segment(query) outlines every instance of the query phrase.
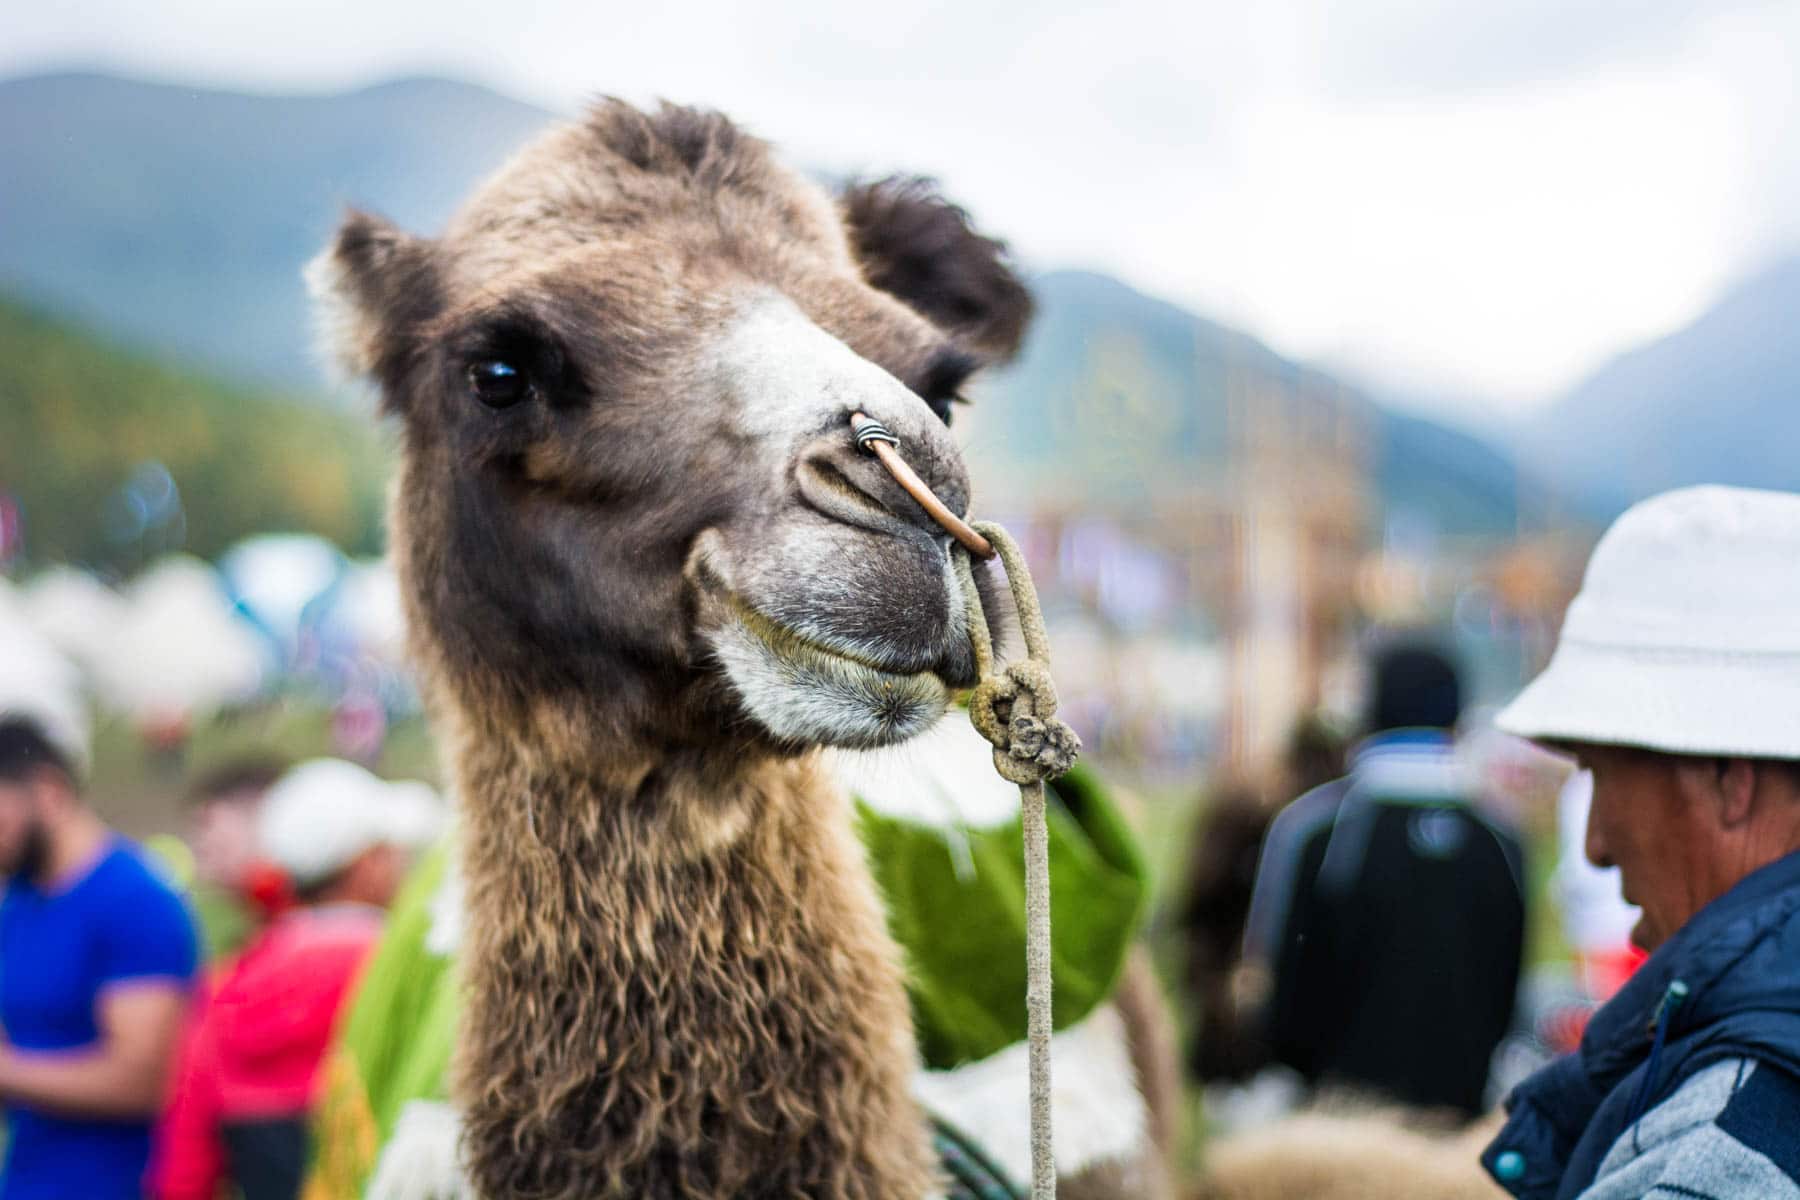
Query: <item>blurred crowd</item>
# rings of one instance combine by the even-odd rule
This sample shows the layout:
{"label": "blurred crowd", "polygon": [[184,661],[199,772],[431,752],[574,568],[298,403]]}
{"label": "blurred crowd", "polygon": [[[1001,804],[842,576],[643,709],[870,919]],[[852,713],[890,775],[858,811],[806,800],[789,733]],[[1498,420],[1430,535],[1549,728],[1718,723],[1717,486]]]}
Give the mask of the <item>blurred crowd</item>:
{"label": "blurred crowd", "polygon": [[[301,1196],[327,1052],[409,863],[442,835],[446,807],[425,785],[386,782],[343,757],[290,764],[264,753],[212,764],[187,782],[183,837],[140,847],[108,828],[85,797],[90,752],[86,694],[133,714],[149,741],[178,739],[197,711],[255,676],[190,670],[178,703],[138,710],[100,674],[67,652],[90,623],[41,617],[133,602],[66,574],[40,579],[16,606],[40,615],[12,628],[0,702],[0,874],[11,877],[0,927],[0,1082],[11,1144],[0,1200],[72,1194],[212,1199],[226,1186],[249,1200]],[[1177,920],[1188,959],[1183,1006],[1199,1015],[1190,1061],[1216,1124],[1257,1119],[1316,1094],[1348,1089],[1474,1115],[1521,1066],[1499,1051],[1508,1037],[1536,1033],[1517,1013],[1531,883],[1514,820],[1526,802],[1515,793],[1544,781],[1513,759],[1533,753],[1523,743],[1461,738],[1463,683],[1442,642],[1417,634],[1382,642],[1372,652],[1362,738],[1352,745],[1329,720],[1310,717],[1296,729],[1281,774],[1261,787],[1229,782],[1208,799]],[[169,620],[235,638],[249,610],[303,642],[306,605],[280,599],[332,575],[264,547],[265,570],[207,577],[201,564],[166,564],[154,585]],[[1616,920],[1595,948],[1596,960],[1626,962]],[[85,651],[120,677],[119,642]],[[1585,880],[1585,887],[1617,904],[1616,878]],[[1577,1007],[1597,1002],[1618,973],[1584,990]],[[57,971],[22,971],[17,964],[54,962]]]}
{"label": "blurred crowd", "polygon": [[384,782],[352,762],[324,758],[288,767],[266,759],[229,764],[198,780],[192,789],[187,832],[192,861],[161,857],[109,829],[83,796],[86,743],[38,712],[40,696],[10,696],[0,726],[0,874],[9,878],[0,917],[0,1077],[9,1145],[0,1193],[8,1199],[131,1196],[212,1200],[230,1185],[247,1200],[298,1196],[308,1156],[308,1122],[320,1068],[347,994],[381,932],[384,915],[414,855],[440,837],[447,816],[441,800],[424,785]]}
{"label": "blurred crowd", "polygon": [[[1603,1150],[1658,1100],[1698,1113],[1731,1170],[1766,1159],[1785,1142],[1751,1120],[1800,1110],[1800,1088],[1767,1071],[1753,1105],[1735,1100],[1762,1063],[1800,1063],[1787,939],[1800,860],[1800,741],[1793,732],[1785,618],[1765,597],[1790,593],[1800,501],[1780,494],[1700,488],[1656,499],[1627,514],[1601,544],[1548,670],[1495,719],[1467,710],[1465,677],[1441,632],[1407,630],[1372,639],[1355,730],[1314,715],[1296,726],[1283,762],[1268,778],[1218,780],[1197,808],[1202,815],[1167,929],[1184,955],[1176,992],[1191,1022],[1188,1062],[1214,1132],[1259,1125],[1287,1109],[1343,1098],[1472,1119],[1505,1101],[1514,1115],[1486,1160],[1495,1180],[1530,1184],[1535,1163],[1572,1178],[1606,1176],[1570,1139],[1581,1132]],[[380,744],[387,700],[368,729],[341,717],[369,677],[353,666],[326,688],[333,592],[362,588],[360,608],[388,593],[379,577],[295,544],[248,546],[227,569],[170,561],[122,594],[64,573],[0,597],[0,1082],[7,1145],[0,1200],[148,1196],[164,1200],[294,1200],[303,1195],[329,1051],[409,868],[448,831],[449,807],[427,784],[384,780],[351,759]],[[182,838],[134,842],[109,825],[92,801],[92,700],[130,717],[147,741],[180,740],[196,712],[268,686],[253,661],[278,651],[339,708],[333,736],[348,755],[291,762],[265,752],[212,764],[186,782]],[[1741,578],[1748,582],[1737,612],[1695,581]],[[1736,1074],[1720,1096],[1692,1090],[1727,1066]],[[1675,659],[1665,643],[1697,632],[1707,644]],[[1575,1079],[1610,1054],[1630,1070]],[[1626,904],[1619,864],[1645,906]],[[1687,1002],[1704,978],[1713,990],[1705,1004]],[[1680,1178],[1716,1179],[1709,1165]]]}
{"label": "blurred crowd", "polygon": [[[1587,1014],[1613,994],[1644,956],[1628,942],[1636,914],[1623,900],[1618,872],[1594,867],[1582,853],[1591,777],[1464,712],[1462,675],[1442,640],[1413,632],[1391,636],[1371,648],[1367,692],[1354,737],[1314,715],[1295,726],[1281,771],[1270,782],[1228,781],[1204,803],[1173,922],[1183,954],[1183,979],[1195,1018],[1188,1064],[1190,1077],[1206,1088],[1214,1127],[1254,1126],[1287,1109],[1323,1099],[1371,1099],[1470,1119],[1491,1107],[1527,1072],[1577,1044]],[[1551,905],[1570,955],[1549,957],[1529,971],[1534,897]],[[1533,847],[1555,859],[1546,890],[1529,862]],[[1529,818],[1548,803],[1558,811],[1540,834]]]}

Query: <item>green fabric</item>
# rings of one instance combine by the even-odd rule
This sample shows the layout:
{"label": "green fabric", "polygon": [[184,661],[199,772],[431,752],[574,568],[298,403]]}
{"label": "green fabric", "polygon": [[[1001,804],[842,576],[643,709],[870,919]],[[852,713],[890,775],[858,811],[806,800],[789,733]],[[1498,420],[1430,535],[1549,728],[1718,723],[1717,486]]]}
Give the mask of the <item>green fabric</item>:
{"label": "green fabric", "polygon": [[392,1135],[402,1109],[410,1100],[447,1100],[449,1071],[461,998],[453,959],[433,953],[425,943],[433,922],[432,909],[455,844],[447,837],[417,866],[391,908],[382,939],[364,972],[325,1069],[325,1084],[315,1120],[315,1158],[303,1194],[304,1200],[361,1200],[380,1148]]}
{"label": "green fabric", "polygon": [[433,921],[432,904],[441,885],[451,850],[447,841],[435,849],[410,880],[396,904],[382,940],[360,984],[356,1001],[342,1033],[343,1045],[355,1056],[383,1142],[390,1136],[402,1107],[409,1099],[445,1097],[459,998],[453,959],[433,954],[425,945]]}
{"label": "green fabric", "polygon": [[[906,954],[915,1024],[923,1060],[932,1069],[945,1069],[988,1056],[1026,1037],[1024,929],[1023,834],[1019,822],[954,834],[887,817],[859,804],[860,829],[874,874],[886,900],[891,932]],[[1050,848],[1054,1026],[1060,1030],[1079,1021],[1112,993],[1142,915],[1147,893],[1145,865],[1133,835],[1092,772],[1080,766],[1052,784],[1048,818]]]}

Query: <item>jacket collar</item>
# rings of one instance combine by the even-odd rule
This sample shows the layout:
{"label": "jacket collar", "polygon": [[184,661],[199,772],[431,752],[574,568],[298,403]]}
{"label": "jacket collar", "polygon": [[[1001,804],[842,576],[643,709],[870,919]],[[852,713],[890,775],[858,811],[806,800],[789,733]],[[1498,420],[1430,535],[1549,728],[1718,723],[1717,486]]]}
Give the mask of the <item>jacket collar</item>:
{"label": "jacket collar", "polygon": [[[1483,1155],[1483,1163],[1515,1196],[1571,1196],[1587,1185],[1609,1147],[1640,1113],[1700,1067],[1727,1057],[1752,1057],[1800,1070],[1800,856],[1799,851],[1754,872],[1703,909],[1662,946],[1590,1020],[1580,1048],[1530,1077],[1507,1098],[1508,1123]],[[1659,1024],[1667,1049],[1652,1062]]]}
{"label": "jacket collar", "polygon": [[[1671,1034],[1697,1027],[1729,1013],[1775,1001],[1774,1007],[1790,1009],[1796,1005],[1793,989],[1800,962],[1782,971],[1778,962],[1761,963],[1753,952],[1773,928],[1786,925],[1800,906],[1800,855],[1799,851],[1756,870],[1694,916],[1641,966],[1612,1000],[1593,1015],[1579,1050],[1588,1072],[1604,1077],[1635,1064],[1644,1055],[1647,1036],[1664,996],[1677,980],[1687,988],[1689,998],[1671,1018]],[[1747,956],[1753,966],[1772,968],[1743,970]]]}
{"label": "jacket collar", "polygon": [[1358,744],[1351,754],[1351,781],[1356,793],[1389,801],[1427,801],[1439,803],[1464,799],[1471,790],[1469,774],[1457,755],[1453,737],[1446,731],[1433,729],[1399,729],[1377,734]]}

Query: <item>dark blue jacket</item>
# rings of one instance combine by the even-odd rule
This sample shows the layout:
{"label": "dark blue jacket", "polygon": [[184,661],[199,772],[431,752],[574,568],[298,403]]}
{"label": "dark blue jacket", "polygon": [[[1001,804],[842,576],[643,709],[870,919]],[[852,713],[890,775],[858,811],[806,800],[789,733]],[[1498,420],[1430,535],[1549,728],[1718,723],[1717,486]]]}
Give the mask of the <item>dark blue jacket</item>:
{"label": "dark blue jacket", "polygon": [[1507,1100],[1508,1122],[1483,1156],[1483,1165],[1508,1190],[1523,1200],[1567,1200],[1588,1188],[1612,1145],[1643,1115],[1704,1067],[1729,1059],[1751,1059],[1800,1077],[1800,852],[1755,871],[1693,918],[1651,957],[1611,1001],[1594,1014],[1578,1050],[1539,1071],[1514,1090]]}

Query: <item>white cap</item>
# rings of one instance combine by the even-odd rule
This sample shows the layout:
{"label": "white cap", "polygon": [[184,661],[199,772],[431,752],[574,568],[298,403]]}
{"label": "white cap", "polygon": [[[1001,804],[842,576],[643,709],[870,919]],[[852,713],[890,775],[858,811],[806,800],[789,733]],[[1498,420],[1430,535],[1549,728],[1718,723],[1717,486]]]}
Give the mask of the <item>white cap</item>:
{"label": "white cap", "polygon": [[1632,507],[1603,535],[1590,560],[1581,591],[1570,606],[1550,665],[1496,719],[1500,729],[1532,739],[1637,746],[1670,753],[1800,759],[1800,572],[1800,494],[1703,485],[1664,493]]}
{"label": "white cap", "polygon": [[386,782],[354,764],[333,758],[307,762],[287,772],[267,793],[259,815],[257,832],[258,850],[302,888],[321,883],[342,870],[366,850],[384,843],[408,850],[424,848],[437,838],[444,828],[447,812],[435,792],[425,784],[414,782]]}

